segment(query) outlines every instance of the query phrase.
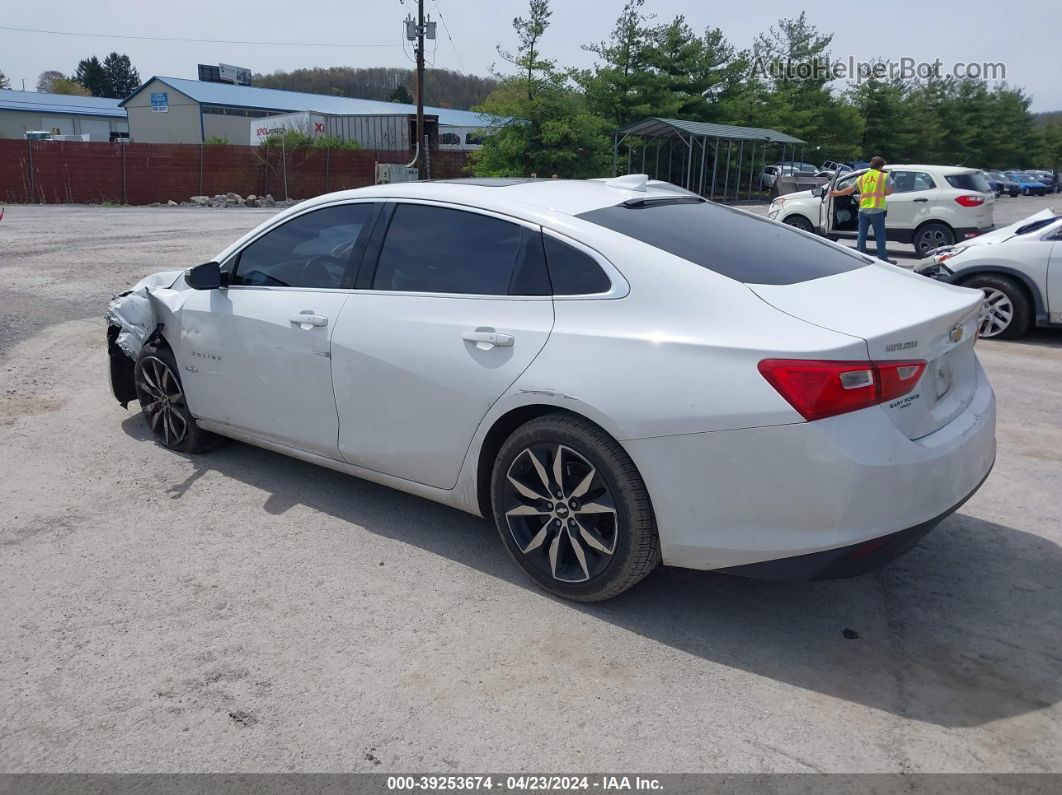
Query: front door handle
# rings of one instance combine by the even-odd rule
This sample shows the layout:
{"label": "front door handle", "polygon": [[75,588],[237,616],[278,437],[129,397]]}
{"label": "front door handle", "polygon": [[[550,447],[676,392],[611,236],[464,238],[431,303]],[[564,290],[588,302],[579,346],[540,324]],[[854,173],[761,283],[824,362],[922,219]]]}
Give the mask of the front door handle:
{"label": "front door handle", "polygon": [[507,334],[493,331],[478,330],[466,332],[462,335],[465,341],[475,343],[477,347],[484,350],[494,347],[511,347],[514,343],[514,336]]}
{"label": "front door handle", "polygon": [[303,310],[303,311],[290,317],[289,323],[316,327],[328,325],[328,317],[315,314],[310,310]]}
{"label": "front door handle", "polygon": [[926,202],[929,200],[926,198],[917,198],[912,201],[914,202]]}

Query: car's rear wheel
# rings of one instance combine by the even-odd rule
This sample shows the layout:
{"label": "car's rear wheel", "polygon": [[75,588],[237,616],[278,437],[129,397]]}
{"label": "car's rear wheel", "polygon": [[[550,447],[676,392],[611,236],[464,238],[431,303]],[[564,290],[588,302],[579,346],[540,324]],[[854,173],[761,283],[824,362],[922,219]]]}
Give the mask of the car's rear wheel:
{"label": "car's rear wheel", "polygon": [[201,429],[190,412],[173,354],[163,343],[148,343],[142,350],[134,371],[134,383],[143,414],[156,441],[169,449],[186,453],[203,452],[217,445],[221,438]]}
{"label": "car's rear wheel", "polygon": [[559,413],[535,419],[518,428],[504,443],[494,463],[491,485],[493,512],[500,535],[511,556],[537,584],[553,594],[577,601],[602,601],[623,592],[648,575],[660,562],[658,534],[648,492],[630,457],[617,442],[596,425],[580,417]]}
{"label": "car's rear wheel", "polygon": [[1019,283],[1006,276],[995,274],[981,274],[962,282],[962,286],[983,290],[985,296],[978,322],[979,326],[979,336],[983,338],[1018,339],[1027,333],[1032,319],[1032,307],[1027,293]]}
{"label": "car's rear wheel", "polygon": [[783,223],[806,232],[813,232],[813,227],[810,221],[805,217],[798,215],[793,215],[784,219]]}
{"label": "car's rear wheel", "polygon": [[954,235],[950,227],[942,223],[932,222],[924,225],[918,229],[912,242],[919,257],[925,257],[934,249],[944,246],[952,245],[954,241]]}

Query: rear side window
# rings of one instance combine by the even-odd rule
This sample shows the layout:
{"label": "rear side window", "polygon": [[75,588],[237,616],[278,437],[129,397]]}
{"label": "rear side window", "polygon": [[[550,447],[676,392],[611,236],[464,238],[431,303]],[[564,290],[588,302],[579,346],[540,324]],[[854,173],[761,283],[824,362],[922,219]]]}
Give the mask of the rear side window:
{"label": "rear side window", "polygon": [[930,175],[924,172],[914,171],[891,171],[890,169],[889,174],[893,180],[895,193],[904,193],[913,192],[931,189],[937,187]]}
{"label": "rear side window", "polygon": [[376,290],[491,295],[548,295],[548,282],[539,234],[519,225],[484,215],[428,205],[400,204],[396,208],[381,250],[372,287]]}
{"label": "rear side window", "polygon": [[838,274],[866,266],[866,260],[855,254],[850,254],[827,242],[750,214],[708,202],[677,202],[672,201],[607,207],[581,214],[580,218],[600,225],[738,281],[755,284],[786,285]]}
{"label": "rear side window", "polygon": [[550,279],[554,295],[585,295],[608,292],[611,288],[611,282],[596,262],[586,254],[548,235],[544,235],[543,238]]}
{"label": "rear side window", "polygon": [[948,175],[944,177],[951,187],[961,190],[965,190],[984,193],[991,192],[991,188],[984,176],[980,173],[968,173],[963,174]]}

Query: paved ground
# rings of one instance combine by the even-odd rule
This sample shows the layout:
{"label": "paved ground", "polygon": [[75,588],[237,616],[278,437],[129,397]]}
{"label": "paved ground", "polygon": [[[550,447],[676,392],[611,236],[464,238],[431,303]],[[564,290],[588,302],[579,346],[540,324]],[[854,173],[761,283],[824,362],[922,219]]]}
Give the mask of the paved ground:
{"label": "paved ground", "polygon": [[[1062,771],[1062,504],[1062,334],[1041,332],[1022,343],[978,343],[999,398],[999,456],[996,470],[979,494],[892,568],[856,580],[801,584],[773,584],[678,570],[660,570],[632,591],[602,606],[577,606],[545,597],[516,572],[488,523],[424,501],[238,443],[194,459],[167,452],[150,441],[138,411],[122,411],[108,393],[101,315],[107,297],[149,272],[201,262],[269,211],[9,207],[0,229],[0,771],[432,770],[855,771]],[[1043,200],[1003,200],[1026,213]]]}

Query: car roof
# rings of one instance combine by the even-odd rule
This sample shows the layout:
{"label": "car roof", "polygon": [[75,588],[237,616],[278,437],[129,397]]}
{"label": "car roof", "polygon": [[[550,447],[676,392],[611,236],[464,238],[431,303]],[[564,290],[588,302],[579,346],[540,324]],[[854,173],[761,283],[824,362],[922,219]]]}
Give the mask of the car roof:
{"label": "car roof", "polygon": [[628,175],[624,177],[604,180],[533,179],[529,178],[480,178],[392,183],[324,194],[297,205],[302,208],[348,199],[376,198],[385,199],[420,199],[454,203],[502,212],[522,210],[537,215],[547,212],[572,216],[609,206],[614,206],[632,199],[675,199],[686,193],[670,185],[666,188],[642,175]]}

